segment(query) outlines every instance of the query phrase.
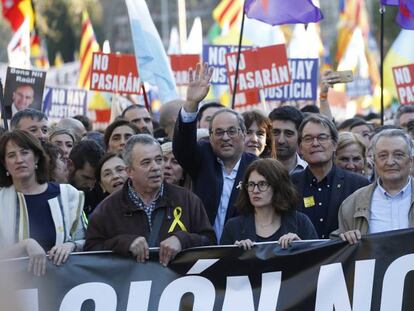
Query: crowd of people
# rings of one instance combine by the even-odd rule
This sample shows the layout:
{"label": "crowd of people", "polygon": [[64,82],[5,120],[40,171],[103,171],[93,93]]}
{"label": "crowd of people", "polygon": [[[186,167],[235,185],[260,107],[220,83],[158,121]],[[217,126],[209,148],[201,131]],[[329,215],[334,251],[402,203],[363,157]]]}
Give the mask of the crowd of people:
{"label": "crowd of people", "polygon": [[172,101],[162,106],[159,125],[145,106],[131,105],[102,132],[93,131],[89,120],[84,116],[63,119],[52,126],[42,112],[29,108],[16,112],[10,122],[11,130],[0,134],[0,198],[1,205],[0,241],[8,256],[29,256],[29,269],[37,276],[45,273],[47,258],[57,265],[64,264],[72,252],[110,250],[141,262],[149,259],[149,247],[159,247],[159,262],[165,266],[182,250],[190,247],[214,245],[236,245],[248,251],[257,242],[278,241],[283,249],[296,240],[340,238],[352,244],[357,243],[362,235],[412,227],[414,223],[412,208],[414,192],[412,178],[413,143],[410,134],[414,128],[414,106],[401,106],[391,124],[381,126],[360,115],[339,123],[332,118],[326,94],[337,78],[334,73],[323,74],[319,108],[307,108],[302,111],[292,106],[282,105],[266,115],[258,110],[239,113],[216,102],[204,102],[213,70],[206,64],[198,64],[195,70],[189,72],[190,79],[185,100]]}

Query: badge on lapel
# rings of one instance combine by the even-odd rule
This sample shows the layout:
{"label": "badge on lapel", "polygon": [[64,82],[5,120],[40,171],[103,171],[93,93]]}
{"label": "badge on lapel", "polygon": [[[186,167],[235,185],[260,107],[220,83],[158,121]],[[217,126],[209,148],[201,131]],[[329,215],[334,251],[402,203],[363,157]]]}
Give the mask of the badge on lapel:
{"label": "badge on lapel", "polygon": [[305,208],[309,208],[315,206],[315,200],[313,196],[308,196],[310,197],[304,197],[303,199]]}

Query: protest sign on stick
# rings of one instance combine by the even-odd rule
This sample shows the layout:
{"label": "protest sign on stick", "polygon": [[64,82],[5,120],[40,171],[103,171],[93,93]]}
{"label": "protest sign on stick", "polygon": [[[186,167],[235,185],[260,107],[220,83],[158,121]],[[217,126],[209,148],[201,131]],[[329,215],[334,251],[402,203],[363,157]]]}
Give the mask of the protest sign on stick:
{"label": "protest sign on stick", "polygon": [[7,72],[3,104],[4,105],[5,115],[6,119],[10,119],[15,113],[30,107],[38,110],[42,110],[42,101],[46,75],[44,71],[20,69],[12,67],[8,67]]}
{"label": "protest sign on stick", "polygon": [[191,67],[195,71],[196,66],[200,61],[200,56],[196,54],[183,54],[181,55],[169,55],[171,67],[175,79],[176,85],[188,85],[189,81],[188,76],[188,72]]}
{"label": "protest sign on stick", "polygon": [[[203,45],[203,62],[207,62],[210,66],[214,67],[213,75],[210,81],[211,85],[227,85],[228,83],[227,79],[226,60],[226,54],[232,52],[237,52],[237,46],[233,45]],[[251,48],[250,46],[241,46],[241,51]]]}
{"label": "protest sign on stick", "polygon": [[93,61],[90,85],[90,89],[92,90],[124,94],[140,94],[141,84],[136,63],[135,55],[123,54],[108,54],[97,52],[93,54]]}
{"label": "protest sign on stick", "polygon": [[[247,50],[241,51],[236,92],[256,89],[257,90],[290,84],[291,79],[289,67],[286,53],[286,49],[284,43],[279,45],[274,45],[261,48],[255,48]],[[232,92],[233,90],[237,61],[237,52],[226,53],[226,65],[229,85]]]}
{"label": "protest sign on stick", "polygon": [[266,100],[316,100],[317,96],[318,78],[318,59],[299,59],[293,58],[288,60],[291,77],[291,84],[264,89],[263,92]]}
{"label": "protest sign on stick", "polygon": [[82,89],[60,88],[46,88],[46,95],[43,102],[43,112],[47,115],[49,122],[58,122],[62,119],[72,117],[76,115],[87,115],[87,91]]}
{"label": "protest sign on stick", "polygon": [[393,72],[394,80],[399,98],[400,104],[403,105],[410,104],[414,104],[414,64],[411,64],[402,66],[393,67]]}

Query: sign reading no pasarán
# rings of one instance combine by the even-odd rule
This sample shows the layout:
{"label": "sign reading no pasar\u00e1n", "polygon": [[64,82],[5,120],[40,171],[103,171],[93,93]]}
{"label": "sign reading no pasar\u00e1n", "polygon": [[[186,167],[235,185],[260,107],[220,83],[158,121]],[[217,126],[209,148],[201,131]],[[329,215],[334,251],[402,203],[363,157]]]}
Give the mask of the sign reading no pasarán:
{"label": "sign reading no pasar\u00e1n", "polygon": [[184,54],[180,55],[169,55],[171,67],[177,85],[186,85],[189,83],[189,79],[188,75],[189,69],[195,70],[196,66],[200,61],[200,55],[194,54]]}
{"label": "sign reading no pasar\u00e1n", "polygon": [[130,94],[140,94],[140,81],[135,56],[127,54],[108,54],[97,52],[93,54],[93,61],[90,84],[90,89],[92,90],[109,92],[113,93]]}
{"label": "sign reading no pasar\u00e1n", "polygon": [[404,105],[407,104],[414,104],[414,64],[412,64],[403,66],[393,67],[393,72],[394,80],[399,98],[400,104]]}
{"label": "sign reading no pasar\u00e1n", "polygon": [[131,258],[122,258],[113,254],[91,253],[70,256],[64,266],[56,267],[49,263],[45,277],[34,277],[27,272],[27,260],[1,264],[0,268],[15,279],[21,278],[19,301],[27,301],[29,308],[24,310],[53,310],[70,311],[103,310],[107,311],[126,310],[158,310],[162,311],[181,310],[257,310],[261,311],[276,310],[331,310],[388,310],[414,310],[414,274],[414,230],[410,229],[366,236],[354,246],[341,241],[325,241],[299,242],[285,250],[280,248],[277,243],[258,244],[248,251],[233,247],[216,247],[192,249],[181,252],[166,269],[158,263],[158,251],[152,251],[148,262],[142,265]]}
{"label": "sign reading no pasar\u00e1n", "polygon": [[[286,53],[286,49],[284,44],[250,49],[249,50],[241,51],[240,56],[237,86],[236,88],[237,92],[255,89],[257,90],[262,89],[290,84],[291,79],[289,67]],[[226,53],[226,64],[229,86],[232,92],[236,75],[237,59],[237,52]]]}

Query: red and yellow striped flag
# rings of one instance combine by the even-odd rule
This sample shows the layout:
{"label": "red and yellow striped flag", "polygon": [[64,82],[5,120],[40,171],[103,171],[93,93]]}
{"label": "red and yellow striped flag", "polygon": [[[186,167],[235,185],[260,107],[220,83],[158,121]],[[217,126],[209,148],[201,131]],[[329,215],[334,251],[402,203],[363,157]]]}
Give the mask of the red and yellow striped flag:
{"label": "red and yellow striped flag", "polygon": [[338,26],[337,46],[336,59],[339,62],[342,58],[351,39],[355,29],[358,27],[361,29],[364,38],[367,38],[369,33],[369,20],[367,11],[366,6],[364,0],[340,0],[340,16]]}
{"label": "red and yellow striped flag", "polygon": [[222,0],[213,11],[212,15],[214,19],[222,29],[227,24],[230,29],[240,21],[243,13],[243,1],[239,0]]}
{"label": "red and yellow striped flag", "polygon": [[31,0],[2,0],[2,11],[3,15],[10,23],[13,32],[17,31],[25,19],[29,19],[30,30],[32,30],[34,26],[34,12]]}
{"label": "red and yellow striped flag", "polygon": [[92,66],[92,58],[93,52],[96,52],[100,50],[100,48],[95,36],[92,25],[87,12],[83,10],[82,17],[82,28],[81,32],[80,53],[79,57],[80,59],[80,69],[78,83],[78,87],[86,89],[89,89],[90,85],[90,78]]}

